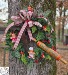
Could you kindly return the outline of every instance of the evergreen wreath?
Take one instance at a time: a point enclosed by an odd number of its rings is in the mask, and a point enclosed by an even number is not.
[[[1,40],[5,40],[6,38],[6,45],[10,46],[7,48],[9,49],[12,55],[12,56],[17,58],[25,64],[36,63],[42,63],[46,61],[47,60],[51,60],[50,54],[49,56],[47,53],[37,46],[36,48],[30,47],[29,47],[28,51],[25,51],[25,49],[23,45],[23,41],[21,37],[24,31],[30,41],[32,40],[32,37],[36,38],[37,41],[39,41],[39,40],[43,42],[47,46],[53,49],[54,50],[56,50],[55,45],[55,33],[51,25],[51,23],[50,25],[46,18],[45,19],[43,15],[37,15],[39,16],[35,15],[35,14],[32,8],[32,7],[29,6],[28,9],[28,11],[22,10],[20,10],[20,14],[19,12],[18,16],[12,16],[10,22],[12,23],[6,28],[4,36],[5,37]]]

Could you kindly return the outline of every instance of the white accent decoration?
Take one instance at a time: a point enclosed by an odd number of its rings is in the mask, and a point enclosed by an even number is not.
[[[9,67],[0,67],[0,75],[9,75]]]
[[[30,47],[29,50],[33,50],[33,47]]]
[[[33,22],[31,21],[28,22],[30,28],[31,27],[33,26]]]

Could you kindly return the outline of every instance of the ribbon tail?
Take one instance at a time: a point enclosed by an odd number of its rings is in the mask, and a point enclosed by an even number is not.
[[[28,33],[30,41],[33,39],[32,34],[30,30],[31,29],[28,29]]]
[[[27,22],[25,22],[21,29],[19,33],[16,41],[13,48],[16,49],[20,41],[22,35],[27,25]]]
[[[18,16],[11,16],[11,20],[14,21],[18,19],[20,19],[20,17]]]
[[[12,15],[11,20],[14,21],[15,25],[17,25],[21,23],[22,23],[22,18],[21,20],[20,16],[13,16]]]
[[[37,26],[42,27],[42,25],[38,22],[33,22],[33,24],[35,24]]]
[[[26,20],[25,19],[21,14],[20,12],[19,15],[22,19],[22,20]]]
[[[5,30],[4,36],[3,37],[1,41],[4,42],[6,38],[6,35],[9,29],[13,26],[14,26],[14,22],[12,22]]]

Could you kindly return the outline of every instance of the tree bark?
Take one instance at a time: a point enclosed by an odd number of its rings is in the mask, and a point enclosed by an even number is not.
[[[11,52],[9,54],[9,75],[56,75],[56,61],[54,59],[50,61],[46,61],[44,65],[44,66],[40,64],[36,64],[34,63],[32,67],[33,68],[28,68],[28,66],[24,65],[22,62],[17,59],[12,57]],[[17,15],[19,11],[21,8],[21,2],[20,1],[22,0],[9,0],[9,4],[8,2],[9,6],[9,18],[13,15]],[[27,51],[28,49],[29,44],[31,46],[37,47],[36,46],[34,42],[32,42],[32,43],[27,40],[29,39],[25,36],[28,36],[24,33],[23,35],[24,39],[23,37],[23,42],[25,45],[24,46]]]
[[[59,12],[60,16],[58,28],[58,38],[60,42],[61,38],[60,35],[61,33],[61,21],[62,17],[61,19],[62,15],[62,7],[59,7]]]
[[[64,31],[65,19],[65,15],[66,9],[64,7],[63,15],[64,19],[63,17],[62,24],[62,41],[64,44]]]
[[[9,19],[12,15],[13,16],[17,15],[19,11],[22,7],[21,4],[22,6],[22,1],[20,0],[8,0],[8,6],[9,10],[8,8],[9,15]]]

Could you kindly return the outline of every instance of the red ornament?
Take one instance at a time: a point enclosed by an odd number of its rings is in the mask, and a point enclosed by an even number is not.
[[[42,40],[43,43],[47,42],[47,40]]]
[[[43,52],[41,56],[43,58],[45,58],[45,56]]]
[[[42,27],[44,28],[42,29],[46,29],[46,25]]]
[[[23,54],[24,56],[24,52],[22,51],[20,52],[21,56]]]
[[[50,44],[50,40],[49,39],[47,43]]]
[[[35,63],[38,63],[40,61],[36,60],[35,59]]]
[[[47,25],[43,26],[43,30],[46,31],[47,31],[47,26],[45,26]]]
[[[15,34],[16,33],[10,33],[11,37],[9,38],[12,39],[13,44],[15,42],[17,38]]]
[[[42,40],[43,43],[47,43],[50,44],[50,40]]]
[[[40,18],[43,18],[44,17],[42,13],[40,16]]]
[[[56,51],[56,47],[54,46],[52,46],[52,48],[55,52]]]

